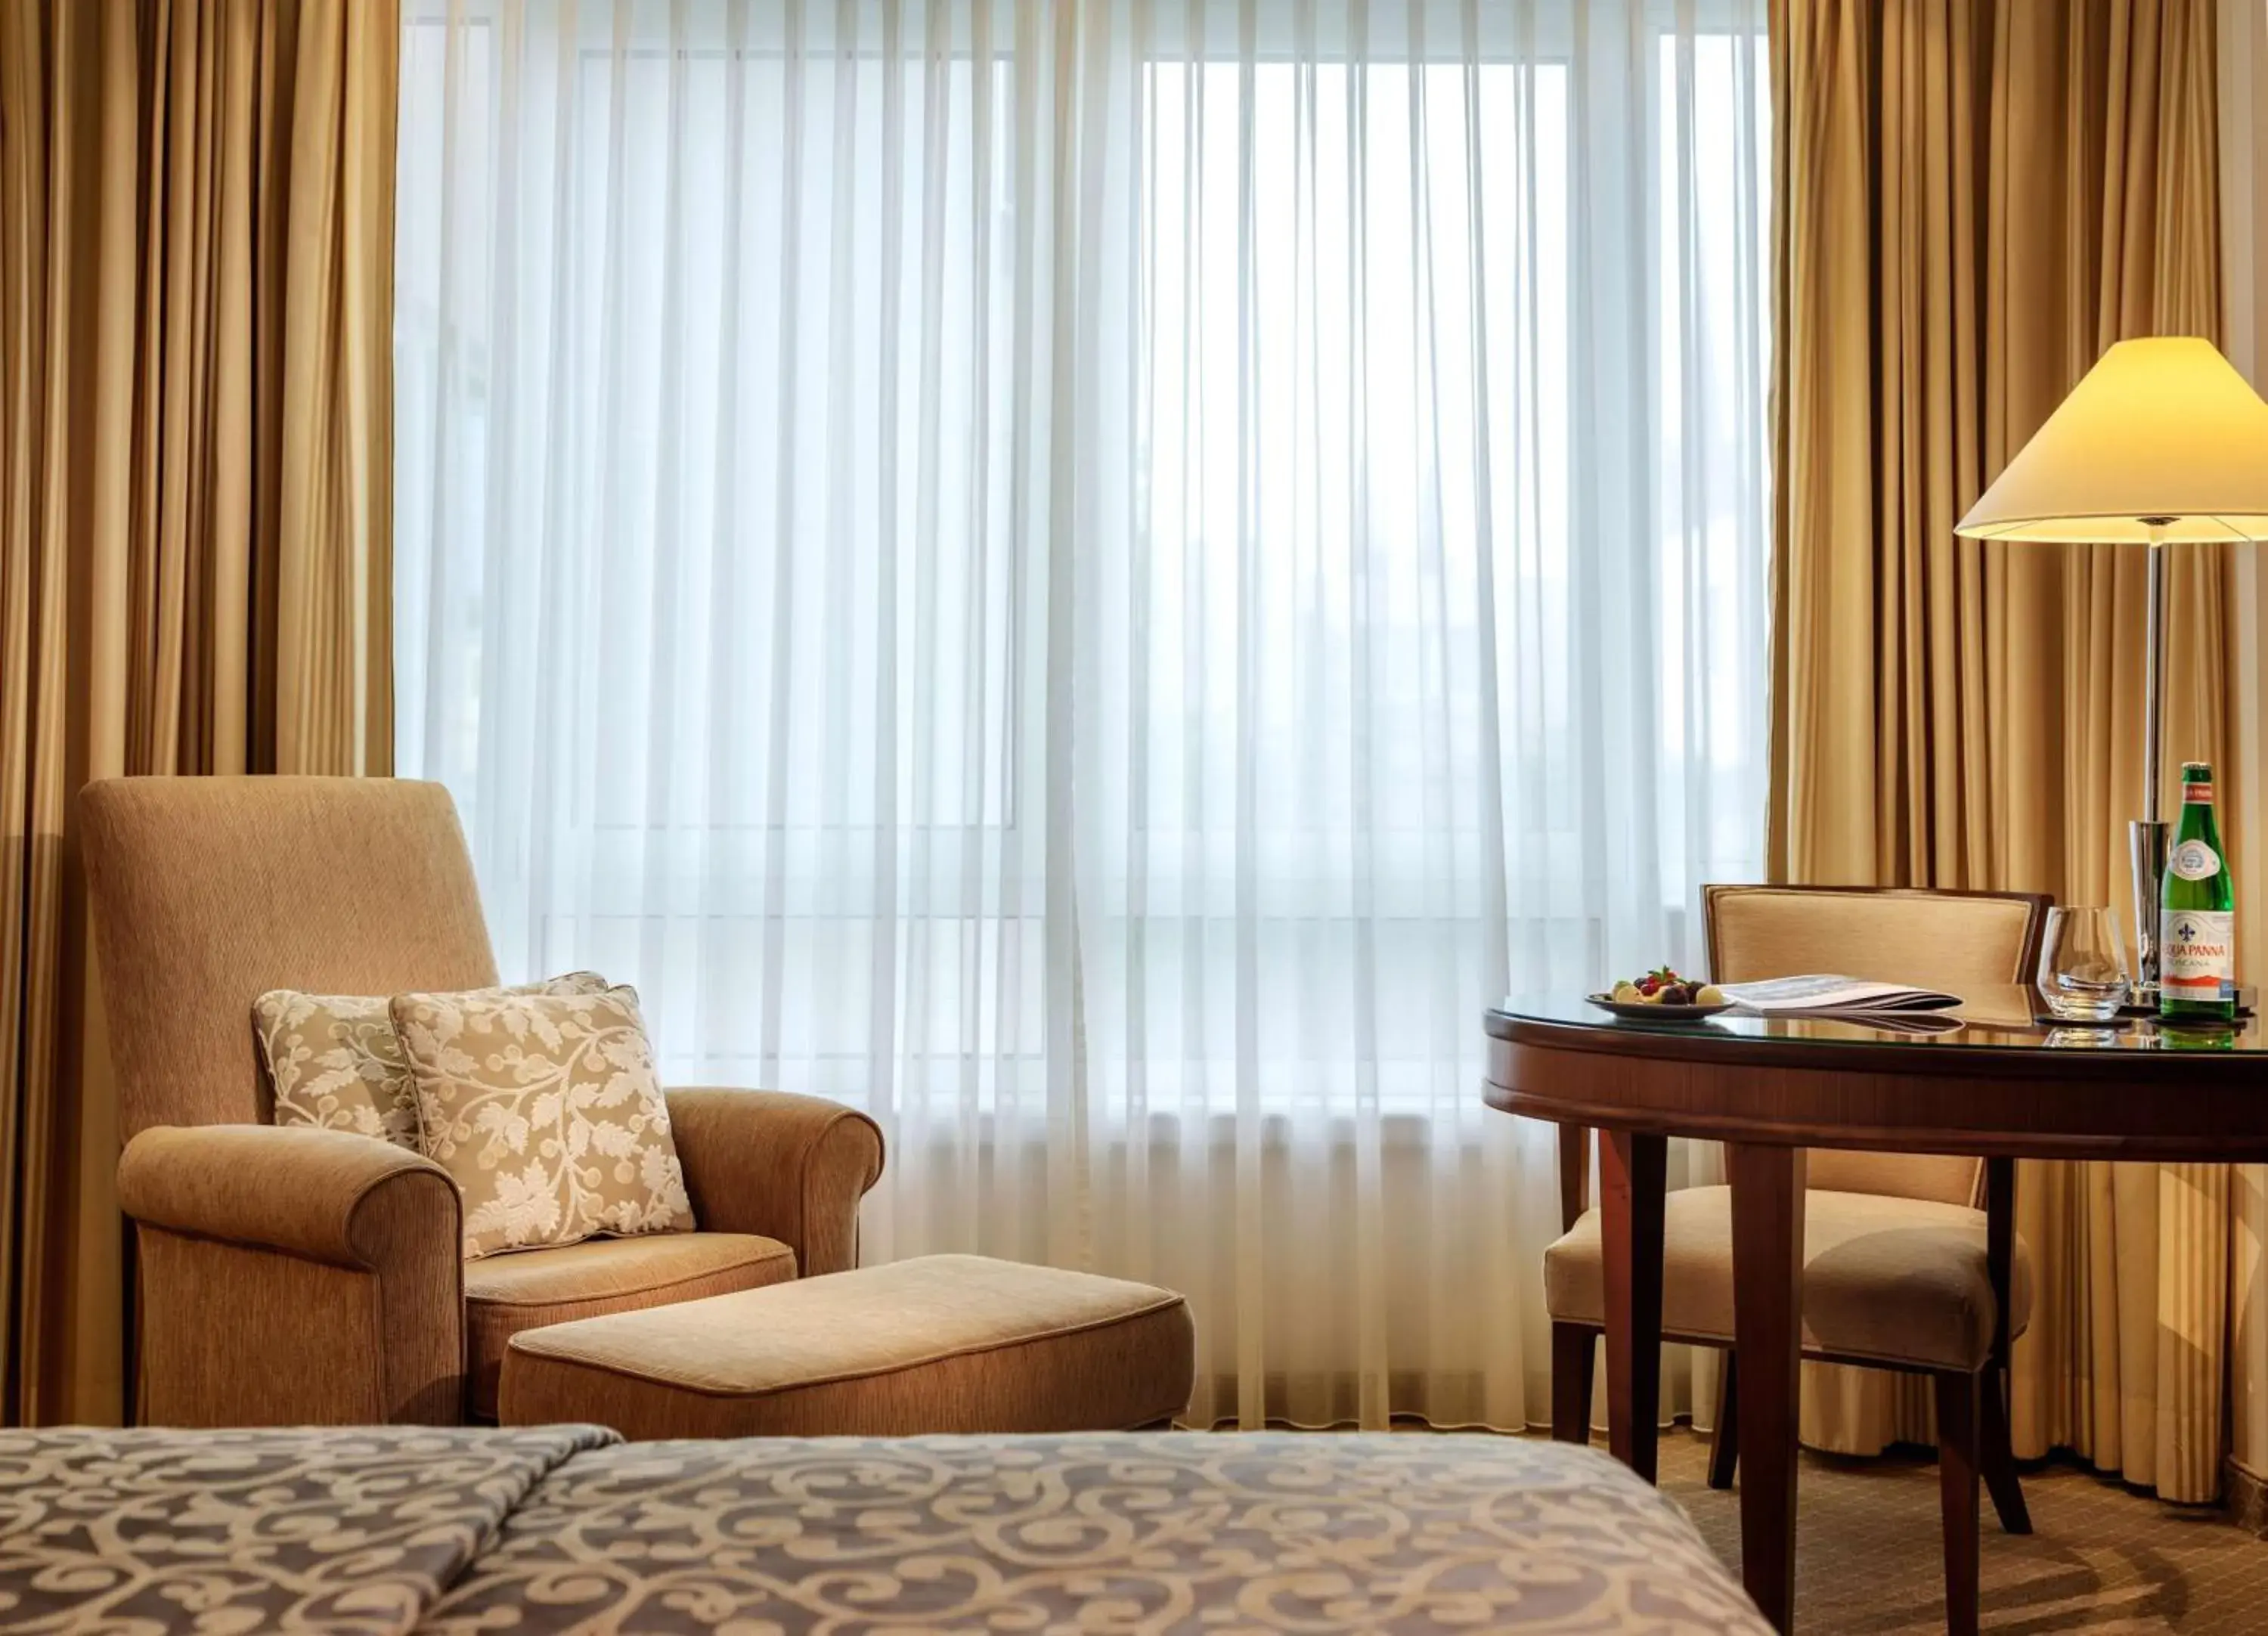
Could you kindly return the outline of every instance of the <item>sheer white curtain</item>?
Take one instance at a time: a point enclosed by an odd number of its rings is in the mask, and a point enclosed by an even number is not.
[[[1761,0],[446,0],[404,6],[397,335],[398,767],[456,791],[508,971],[598,967],[638,985],[672,1080],[788,1087],[857,1102],[884,1123],[893,1161],[866,1212],[867,1259],[955,1248],[1123,1273],[1187,1291],[1201,1324],[1197,1419],[1528,1423],[1548,1405],[1538,1256],[1557,1225],[1552,1134],[1481,1108],[1482,1008],[1511,989],[1573,988],[1664,959],[1697,963],[1697,887],[1759,872],[1764,721],[1767,104]]]

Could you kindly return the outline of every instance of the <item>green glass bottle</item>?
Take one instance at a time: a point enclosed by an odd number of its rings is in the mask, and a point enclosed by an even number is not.
[[[2160,946],[2161,1016],[2170,1020],[2233,1021],[2235,1015],[2233,885],[2214,814],[2212,767],[2205,763],[2183,764],[2183,807],[2162,882]]]
[[[2234,1051],[2239,1032],[2235,1025],[2213,1022],[2200,1023],[2184,1021],[2181,1025],[2159,1030],[2158,1038],[2163,1048],[2171,1050],[2203,1051],[2223,1050]]]

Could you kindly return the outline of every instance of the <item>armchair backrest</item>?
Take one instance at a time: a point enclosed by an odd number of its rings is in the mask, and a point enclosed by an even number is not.
[[[123,777],[91,783],[77,799],[78,829],[125,1139],[151,1125],[261,1122],[268,1115],[252,1029],[251,1002],[271,988],[357,995],[483,987],[498,980],[468,854],[450,796],[441,785],[403,780],[284,777]]]
[[[1832,973],[1865,980],[1940,989],[1971,999],[2032,981],[2049,899],[2040,895],[1837,888],[1712,885],[1703,889],[1712,980],[1732,983],[1812,973]],[[1974,1203],[1980,1173],[1979,1161],[1959,1156],[1821,1150],[1811,1153],[1807,1177],[1814,1188]]]

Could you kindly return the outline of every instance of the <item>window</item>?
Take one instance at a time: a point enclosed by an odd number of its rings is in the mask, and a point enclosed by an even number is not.
[[[1727,0],[409,0],[404,17],[397,328],[398,766],[456,792],[507,972],[597,968],[637,984],[672,1080],[778,1086],[856,1102],[883,1121],[894,1157],[864,1227],[868,1256],[971,1249],[1151,1278],[1189,1292],[1201,1329],[1199,1404],[1321,1419],[1395,1409],[1512,1426],[1540,1363],[1535,1256],[1556,1220],[1549,1139],[1480,1109],[1481,1007],[1513,987],[1565,987],[1697,952],[1690,910],[1701,882],[1759,872],[1764,784],[1765,81],[1761,6]]]
[[[1683,949],[1685,908],[1703,877],[1754,872],[1762,785],[1763,46],[1757,29],[1678,34],[1662,7],[1633,108],[1602,116],[1572,12],[1433,5],[1373,7],[1366,35],[1332,5],[1212,5],[1190,36],[1182,8],[1088,7],[1076,20],[998,6],[782,4],[583,9],[573,37],[552,5],[411,6],[405,34],[399,381],[401,636],[401,763],[456,789],[514,969],[599,962],[637,974],[672,1017],[674,1065],[711,1073],[799,1058],[851,1091],[880,1051],[917,1055],[911,990],[935,984],[962,998],[927,1043],[945,1060],[1021,1055],[1043,1081],[1049,913],[1182,981],[1163,921],[1252,921],[1284,947],[1381,936],[1465,1016],[1497,964],[1514,984]],[[1100,948],[1087,974],[1132,975]]]

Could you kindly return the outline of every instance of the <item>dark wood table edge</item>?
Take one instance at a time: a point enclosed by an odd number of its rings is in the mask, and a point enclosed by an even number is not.
[[[1561,1123],[1644,1133],[1795,1146],[2066,1160],[2268,1162],[2268,1052],[2061,1051],[2043,1048],[1964,1049],[1899,1042],[1859,1043],[1743,1039],[1490,1012],[1484,1088],[1486,1103],[1502,1111]],[[1620,1096],[1623,1073],[1668,1073],[1647,1088],[1658,1094]],[[1918,1115],[1920,1103],[1934,1106],[1935,1117]],[[2180,1094],[2155,1094],[2174,1080]]]
[[[1640,1134],[1808,1148],[1822,1147],[1944,1153],[1962,1157],[2152,1162],[2268,1163],[2268,1139],[2248,1142],[2235,1139],[2209,1156],[2200,1154],[2197,1139],[2176,1137],[2088,1138],[2010,1132],[1948,1132],[1933,1140],[1897,1127],[1852,1125],[1829,1135],[1815,1134],[1794,1124],[1726,1116],[1634,1116],[1627,1108],[1510,1091],[1491,1079],[1485,1082],[1484,1101],[1492,1109],[1556,1124],[1621,1130]]]
[[[1596,1021],[1540,1017],[1491,1008],[1484,1015],[1484,1031],[1491,1040],[1631,1058],[1693,1062],[1695,1041],[1705,1041],[1710,1065],[1802,1069],[1844,1073],[1914,1074],[1918,1056],[1932,1073],[1955,1078],[1978,1070],[1993,1080],[2119,1080],[2132,1079],[2138,1060],[2178,1060],[2186,1074],[2247,1085],[2268,1085],[2268,1050],[2161,1050],[2058,1049],[2049,1046],[1959,1042],[1942,1037],[1832,1040],[1765,1038],[1713,1030],[1706,1021],[1683,1027],[1624,1026],[1603,1012]]]

